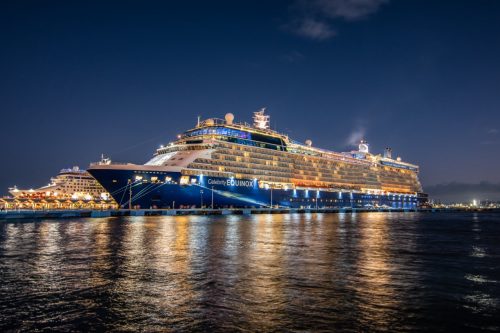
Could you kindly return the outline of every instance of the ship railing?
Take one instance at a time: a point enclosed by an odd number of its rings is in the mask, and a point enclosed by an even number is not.
[[[224,119],[216,118],[210,118],[199,122],[197,128],[205,126],[230,126],[235,127],[246,130],[250,130],[256,132],[264,134],[268,134],[279,135],[288,138],[288,134],[279,132],[275,130],[271,129],[267,129],[257,128],[253,125],[246,122],[235,122],[228,124]]]
[[[90,166],[94,166],[107,165],[127,165],[131,163],[119,162],[111,162],[107,163],[99,162],[94,162],[90,163]]]

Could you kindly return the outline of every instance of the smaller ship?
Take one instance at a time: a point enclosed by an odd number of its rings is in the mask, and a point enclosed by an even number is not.
[[[27,190],[19,189],[15,186],[9,189],[9,193],[15,198],[49,199],[56,199],[83,200],[87,201],[94,200],[111,200],[109,193],[85,170],[81,170],[77,165],[72,168],[66,169],[62,169],[56,177],[51,178],[50,182],[48,185],[35,189],[29,189]]]

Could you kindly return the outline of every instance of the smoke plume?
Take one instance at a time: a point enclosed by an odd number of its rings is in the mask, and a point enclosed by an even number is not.
[[[358,128],[351,132],[349,136],[346,141],[346,145],[351,146],[357,146],[362,139],[365,139],[366,130],[362,127],[358,127]]]

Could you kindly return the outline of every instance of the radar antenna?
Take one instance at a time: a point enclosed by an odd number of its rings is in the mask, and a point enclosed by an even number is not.
[[[266,109],[266,107],[262,108],[258,111],[254,112],[254,118],[253,116],[254,123],[254,127],[261,129],[269,129],[270,116],[264,114]]]
[[[101,165],[110,165],[111,163],[111,159],[107,157],[106,158],[104,154],[101,154],[101,161],[98,163]]]

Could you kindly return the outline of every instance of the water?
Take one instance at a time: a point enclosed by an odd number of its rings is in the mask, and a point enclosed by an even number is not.
[[[358,214],[295,214],[291,215],[140,217],[100,219],[50,220],[34,222],[0,222],[0,331],[52,331],[87,330],[138,331],[267,331],[271,332],[324,331],[498,331],[500,326],[500,215],[483,213],[362,213]]]

